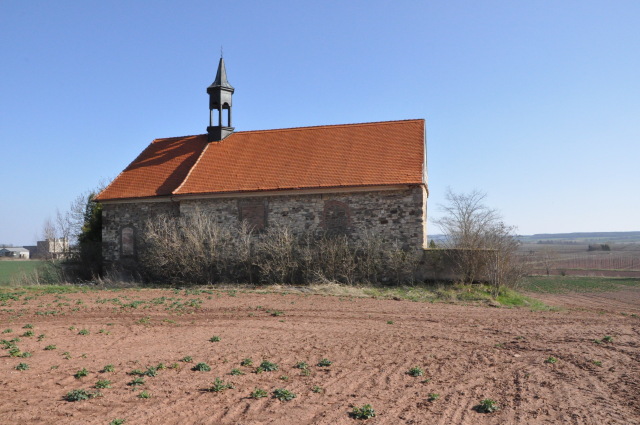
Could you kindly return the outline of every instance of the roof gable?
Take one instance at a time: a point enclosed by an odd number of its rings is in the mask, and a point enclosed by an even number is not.
[[[200,194],[379,185],[423,184],[424,147],[424,119],[256,131],[236,132],[221,141],[207,144],[206,135],[156,140],[95,199],[101,200],[148,197],[152,196]]]

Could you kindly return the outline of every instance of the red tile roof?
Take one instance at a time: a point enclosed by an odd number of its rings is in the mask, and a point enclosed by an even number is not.
[[[169,195],[203,194],[275,190],[408,184],[419,184],[423,182],[424,143],[424,119],[413,120],[239,132],[234,133],[220,142],[207,143],[207,135],[155,140],[96,198],[101,201],[108,200]]]
[[[171,195],[176,188],[182,183],[201,153],[207,143],[207,135],[202,136],[192,136],[177,138],[159,139],[155,140],[121,173],[95,199],[100,201],[114,199],[149,197],[167,195]]]

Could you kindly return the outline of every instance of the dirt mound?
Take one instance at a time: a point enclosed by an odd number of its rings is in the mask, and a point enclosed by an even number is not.
[[[107,424],[120,417],[128,424],[361,424],[349,415],[353,408],[371,404],[377,415],[362,424],[506,424],[569,423],[580,424],[640,424],[640,320],[623,299],[610,298],[605,312],[580,309],[534,312],[528,310],[305,294],[270,294],[218,291],[127,290],[35,295],[28,292],[1,298],[0,322],[3,339],[31,357],[10,357],[8,348],[0,351],[0,424]],[[64,396],[76,388],[101,392],[103,396],[75,402],[65,401]],[[501,409],[487,415],[473,409],[482,399],[494,399]],[[297,396],[285,402],[273,397],[274,389],[285,388]],[[210,391],[217,377],[234,387],[219,392]],[[276,371],[257,371],[263,359],[278,365]],[[110,380],[110,387],[98,390],[91,388],[100,380]],[[267,397],[254,399],[250,396],[256,388],[266,390]],[[199,363],[207,363],[211,371],[191,370]],[[414,377],[406,372],[417,366],[424,374]],[[73,377],[81,369],[87,369],[87,377]],[[317,366],[322,358],[333,362],[328,366]],[[29,365],[27,370],[15,370],[19,362]],[[103,371],[105,365],[113,365],[114,372]],[[129,385],[137,378],[144,382],[140,385]],[[151,398],[139,397],[144,390]],[[307,368],[295,367],[305,361]]]

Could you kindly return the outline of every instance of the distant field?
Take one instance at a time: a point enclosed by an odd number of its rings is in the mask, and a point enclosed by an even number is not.
[[[538,293],[559,294],[571,292],[601,292],[622,290],[632,288],[640,288],[640,278],[623,278],[564,276],[530,276],[525,279],[519,289],[525,292]]]
[[[11,282],[12,279],[18,278],[22,275],[27,275],[34,272],[39,267],[45,264],[47,262],[38,260],[4,260],[0,262],[0,285],[5,285]]]
[[[533,274],[545,274],[548,265],[550,274],[557,275],[561,274],[570,275],[616,277],[640,277],[640,244],[631,243],[625,244],[609,244],[611,251],[588,251],[588,244],[555,244],[525,243],[521,245],[520,252],[531,266]]]
[[[640,314],[640,278],[579,277],[575,276],[534,276],[526,278],[519,290],[542,302],[548,306],[571,309],[571,310],[592,311],[601,313],[615,311],[622,317],[631,317],[638,318]]]
[[[592,243],[640,243],[640,231],[631,231],[629,232],[593,232],[571,233],[544,234],[526,235],[521,236],[521,240],[528,243],[545,242],[552,242],[561,243],[565,242]]]

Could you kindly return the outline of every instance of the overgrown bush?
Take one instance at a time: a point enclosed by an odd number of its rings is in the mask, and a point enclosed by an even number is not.
[[[99,192],[92,192],[87,197],[87,201],[84,213],[84,221],[78,239],[78,251],[76,260],[79,264],[78,274],[84,279],[91,279],[101,274],[102,264],[102,204],[93,201]]]
[[[297,235],[287,226],[275,224],[270,226],[263,232],[254,232],[245,222],[236,227],[217,223],[215,216],[196,209],[190,214],[179,217],[162,216],[146,221],[139,258],[142,276],[151,281],[178,284],[213,284],[221,282],[241,282],[275,284],[308,284],[316,282],[336,282],[348,284],[363,283],[386,283],[393,284],[412,283],[420,258],[420,250],[406,250],[397,243],[383,249],[383,241],[377,235],[367,234],[357,240],[344,235],[334,235],[319,231]]]

